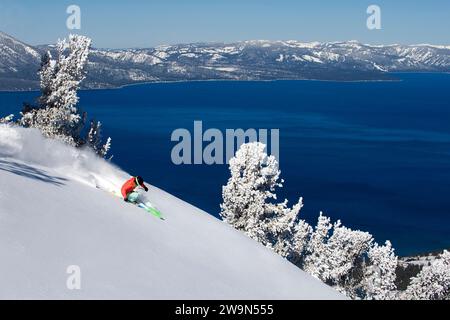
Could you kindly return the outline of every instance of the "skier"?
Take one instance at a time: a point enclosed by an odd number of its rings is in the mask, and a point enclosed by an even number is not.
[[[135,189],[140,186],[147,192],[148,192],[148,188],[145,186],[143,178],[139,176],[135,176],[137,177],[132,177],[124,183],[124,184],[121,189],[121,192],[125,202],[127,202],[130,200],[129,197],[132,193],[133,194]],[[136,193],[136,197],[133,197],[132,202],[136,200],[137,199],[137,195]]]

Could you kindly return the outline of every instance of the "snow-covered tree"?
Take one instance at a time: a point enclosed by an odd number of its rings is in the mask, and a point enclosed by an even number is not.
[[[52,86],[53,80],[55,76],[56,70],[56,61],[52,59],[52,54],[48,51],[42,55],[41,60],[40,69],[38,73],[40,77],[40,81],[41,95],[38,101],[40,106],[44,107],[49,105],[48,101],[50,96],[52,93]]]
[[[357,291],[360,287],[362,269],[365,255],[372,244],[373,239],[371,234],[357,230],[353,230],[342,225],[341,221],[331,224],[331,218],[324,216],[321,211],[317,223],[313,233],[308,225],[306,228],[305,236],[300,249],[300,259],[301,263],[295,263],[300,267],[313,276],[334,287],[343,293],[352,298],[358,297],[359,292]],[[298,228],[305,228],[300,223]]]
[[[103,142],[102,131],[102,127],[101,122],[91,121],[90,129],[88,133],[87,141],[86,142],[89,147],[96,153],[101,157],[105,157],[109,150],[111,145],[111,138],[107,139],[106,143]]]
[[[368,259],[367,265],[365,265],[364,271],[363,284],[365,299],[372,300],[387,300],[394,299],[396,287],[395,283],[396,277],[396,270],[398,263],[398,259],[390,242],[387,240],[384,246],[380,246],[376,243],[372,246],[370,248],[367,255]]]
[[[49,51],[42,56],[39,73],[40,79],[41,95],[38,100],[38,105],[32,105],[28,104],[24,106],[19,124],[25,127],[38,128],[45,136],[60,140],[73,146],[79,147],[87,144],[100,156],[104,157],[110,148],[111,138],[107,139],[106,143],[102,143],[99,123],[91,126],[86,138],[81,137],[86,124],[87,114],[78,110],[77,106],[79,99],[77,92],[86,76],[86,66],[91,43],[91,39],[80,35],[70,35],[68,40],[59,40],[56,46],[56,55],[54,59]]]
[[[0,118],[0,124],[7,124],[12,122],[14,117],[14,115],[12,114],[7,116],[6,116],[2,118]]]
[[[273,192],[275,186],[281,185],[278,181],[280,173],[274,157],[268,157],[264,151],[265,145],[256,142],[255,143],[243,144],[230,161],[229,169],[230,167],[231,176],[226,186],[223,187],[223,202],[221,206],[221,217],[227,222],[238,230],[242,230],[250,234],[259,232],[252,230],[258,227],[258,219],[265,213],[265,204],[267,199],[276,197]]]
[[[326,247],[326,243],[329,237],[329,233],[333,226],[331,223],[331,219],[325,216],[320,211],[317,224],[306,247],[306,256],[303,267],[305,271],[317,278],[321,278],[321,275],[324,273],[327,256],[326,256],[328,251]]]
[[[86,113],[80,113],[76,107],[79,99],[77,95],[77,91],[86,74],[85,70],[91,42],[89,38],[78,35],[70,35],[69,41],[63,40],[58,41],[56,47],[57,55],[56,60],[53,60],[49,52],[43,55],[39,73],[40,77],[41,95],[39,99],[39,105],[33,108],[27,108],[23,110],[22,115],[21,124],[26,127],[35,127],[41,130],[45,136],[62,140],[67,143],[78,147],[82,142],[80,135],[85,123],[86,117]]]
[[[372,235],[366,232],[351,229],[343,226],[339,220],[333,227],[333,232],[326,245],[328,254],[324,272],[321,276],[325,281],[340,288],[345,292],[347,287],[352,283],[352,275],[351,271],[355,269],[358,265],[358,260],[361,259],[373,241]]]
[[[445,250],[442,254],[433,261],[432,261],[430,265],[424,266],[420,273],[416,277],[412,278],[411,282],[407,289],[402,296],[403,299],[426,300],[437,300],[450,299],[450,252]]]
[[[271,241],[268,247],[272,248],[275,252],[283,257],[290,259],[296,254],[296,249],[293,244],[295,243],[296,239],[300,240],[301,234],[297,235],[297,218],[302,207],[303,207],[302,198],[300,198],[298,203],[290,208],[287,205],[287,200],[279,204],[272,208],[273,212],[276,214],[269,220],[267,225]]]
[[[287,200],[280,203],[274,203],[277,198],[275,193],[276,187],[282,187],[283,182],[280,178],[280,172],[275,157],[267,155],[265,151],[266,146],[258,142],[243,144],[230,161],[231,176],[226,186],[223,187],[223,202],[221,206],[221,217],[225,221],[239,230],[244,231],[247,235],[285,257],[289,257],[292,247],[292,239],[294,235],[294,229],[298,214],[302,206],[301,200],[291,208],[287,206]]]
[[[57,60],[53,62],[50,55],[48,62],[44,57],[43,62],[43,66],[40,73],[41,77],[41,88],[46,87],[49,92],[46,99],[42,102],[48,107],[65,108],[72,114],[76,116],[77,112],[75,107],[79,99],[77,94],[80,84],[86,77],[86,67],[91,43],[91,39],[84,36],[76,35],[70,35],[68,41],[64,40],[58,41],[57,46]]]
[[[295,225],[294,228],[290,256],[288,257],[291,262],[300,267],[303,267],[306,252],[310,240],[313,233],[313,228],[305,221],[300,219]]]

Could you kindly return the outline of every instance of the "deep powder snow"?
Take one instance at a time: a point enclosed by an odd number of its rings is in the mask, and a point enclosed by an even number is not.
[[[148,299],[342,299],[341,295],[252,240],[214,217],[159,189],[152,187],[146,197],[164,213],[166,221],[160,220],[110,194],[112,190],[118,190],[121,184],[129,175],[114,165],[98,158],[88,151],[71,148],[56,141],[43,138],[37,130],[0,126],[0,298],[39,299],[101,299],[105,298]],[[69,290],[66,284],[69,277],[68,266],[79,266],[81,273],[81,290]]]

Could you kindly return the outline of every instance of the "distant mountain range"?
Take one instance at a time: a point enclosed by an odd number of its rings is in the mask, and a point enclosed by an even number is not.
[[[343,81],[368,80],[382,80],[393,79],[392,72],[450,72],[450,46],[422,45],[393,45],[379,46],[363,44],[356,41],[320,43],[319,42],[305,43],[297,41],[268,41],[258,40],[226,44],[222,43],[203,43],[171,45],[139,49],[93,49],[89,57],[88,76],[84,84],[86,88],[112,88],[132,84],[146,82],[200,80],[261,80],[296,79],[338,80]],[[48,45],[32,46],[18,40],[0,31],[0,90],[31,90],[39,88],[37,73],[41,54],[47,50],[54,51],[53,47]]]

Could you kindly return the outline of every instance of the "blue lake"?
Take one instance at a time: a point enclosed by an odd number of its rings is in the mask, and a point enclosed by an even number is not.
[[[204,129],[213,128],[225,129],[280,128],[280,166],[285,183],[279,194],[279,199],[288,198],[292,204],[302,195],[305,205],[301,216],[314,224],[320,210],[334,219],[341,219],[345,225],[371,232],[380,244],[389,238],[399,254],[403,255],[450,247],[450,74],[398,74],[399,82],[329,82],[307,81],[243,82],[191,82],[136,85],[115,90],[81,91],[80,107],[104,124],[104,133],[112,137],[114,162],[132,174],[141,175],[149,182],[217,216],[220,210],[221,188],[227,181],[229,174],[227,165],[174,165],[171,160],[171,150],[176,143],[169,140],[174,129],[181,128],[193,130],[194,120],[202,120]],[[5,93],[0,93],[0,114],[18,113],[23,101],[32,101],[39,93]]]

